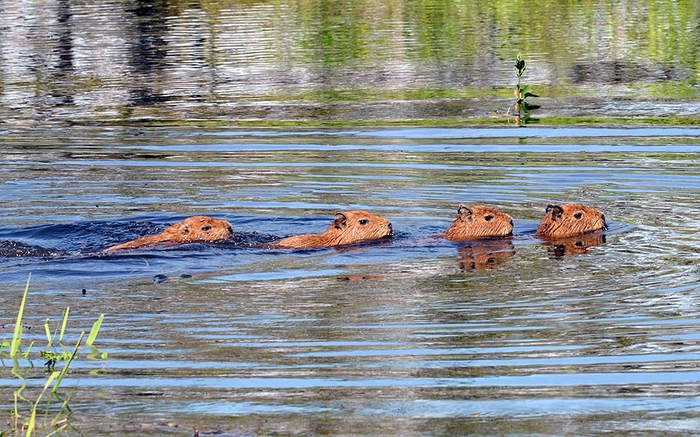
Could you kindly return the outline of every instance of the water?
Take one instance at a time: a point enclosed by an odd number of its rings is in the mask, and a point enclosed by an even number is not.
[[[204,3],[101,0],[87,3],[68,0],[33,1],[0,4],[0,118],[10,126],[42,127],[59,124],[130,123],[153,121],[173,123],[265,120],[269,124],[286,120],[340,121],[493,119],[504,117],[511,102],[516,81],[515,58],[521,52],[528,63],[522,78],[540,97],[533,119],[597,119],[647,117],[688,118],[698,113],[698,6],[695,0],[634,1],[526,2],[520,0],[429,2],[406,0],[345,2],[307,1],[208,1]]]
[[[699,141],[698,114],[698,6],[696,0],[640,1],[523,2],[518,0],[430,2],[407,0],[339,2],[309,1],[181,2],[32,0],[0,3],[0,342],[10,338],[26,281],[32,274],[23,330],[25,350],[33,340],[32,361],[3,359],[0,381],[0,434],[9,433],[15,394],[26,380],[23,396],[34,401],[44,383],[45,319],[57,333],[66,306],[71,308],[64,342],[69,349],[102,313],[106,316],[93,350],[83,345],[59,391],[73,412],[70,422],[80,435],[293,435],[696,435],[698,427],[698,326]],[[336,210],[363,208],[391,219],[397,235],[390,241],[358,247],[294,252],[268,249],[265,244],[292,234],[324,231]],[[150,233],[197,213],[230,220],[236,233],[229,241],[104,256],[102,249]],[[580,202],[603,209],[611,227],[605,234],[551,247],[533,234],[549,202]],[[516,218],[513,240],[489,245],[455,244],[436,238],[454,219],[459,203],[493,205]],[[520,51],[528,62],[522,80],[538,93],[529,127],[517,128],[512,117],[515,57]],[[28,418],[29,402],[19,399],[22,421]],[[47,421],[56,415],[61,401],[53,400]]]
[[[136,136],[130,129],[81,129],[67,131],[65,143],[26,147],[36,139],[7,140],[2,151],[0,241],[29,251],[0,259],[0,334],[8,339],[27,275],[32,273],[24,339],[44,346],[43,321],[49,316],[56,326],[69,305],[68,345],[103,312],[106,320],[95,344],[108,360],[86,359],[91,350],[83,348],[63,386],[71,390],[72,424],[89,435],[192,435],[194,427],[202,433],[230,435],[435,435],[448,434],[553,435],[630,434],[694,434],[699,411],[696,364],[700,322],[696,233],[700,227],[696,201],[700,185],[697,133],[694,129],[426,129],[305,131],[144,129]],[[278,251],[260,245],[298,232],[321,232],[330,224],[334,210],[364,208],[391,219],[397,234],[392,241],[342,250]],[[547,202],[580,202],[604,209],[611,229],[575,254],[548,246],[533,235]],[[145,251],[106,257],[94,254],[110,245],[156,231],[189,215],[206,213],[232,222],[236,237],[224,243]],[[486,265],[474,262],[479,249],[434,238],[453,221],[458,203],[492,205],[514,216],[516,224],[513,241],[498,246]],[[10,373],[11,362],[6,359],[0,386],[5,411],[21,381]],[[27,374],[30,393],[43,383],[43,359]]]

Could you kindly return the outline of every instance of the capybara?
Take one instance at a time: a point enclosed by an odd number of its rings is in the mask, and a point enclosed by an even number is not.
[[[479,205],[470,208],[461,203],[458,208],[458,216],[451,226],[441,237],[454,241],[462,242],[485,238],[504,237],[512,235],[513,229],[513,221],[511,216],[490,207]]]
[[[274,247],[280,248],[303,249],[321,248],[354,244],[382,239],[393,236],[393,231],[391,223],[388,219],[360,210],[354,210],[345,212],[336,212],[334,220],[328,229],[322,234],[310,234],[288,237],[273,243]]]
[[[144,237],[118,245],[107,248],[102,252],[107,252],[120,250],[144,248],[163,245],[164,246],[201,242],[212,242],[229,239],[233,234],[232,225],[227,221],[206,216],[193,216],[168,227],[161,233],[156,235]]]
[[[546,213],[537,230],[536,234],[543,238],[550,239],[564,238],[589,233],[606,230],[607,228],[604,214],[599,210],[578,204],[564,204],[560,205],[550,204],[546,208]]]

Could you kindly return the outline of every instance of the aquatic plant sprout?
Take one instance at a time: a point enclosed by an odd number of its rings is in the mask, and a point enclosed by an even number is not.
[[[530,84],[524,85],[521,84],[521,77],[527,66],[527,63],[520,52],[517,56],[515,64],[518,82],[514,90],[514,94],[516,98],[516,102],[514,106],[516,121],[519,125],[526,123],[530,117],[530,111],[538,106],[530,105],[524,100],[528,97],[539,97],[539,95],[532,92]]]
[[[60,396],[58,392],[61,384],[78,352],[86,333],[82,332],[72,350],[68,350],[63,344],[63,339],[70,309],[66,307],[58,336],[51,333],[50,324],[50,319],[46,319],[44,325],[47,341],[46,350],[40,351],[39,356],[45,360],[47,376],[42,390],[33,401],[27,398],[22,394],[28,383],[24,375],[34,368],[30,354],[33,342],[24,353],[21,349],[24,311],[31,279],[29,275],[16,320],[13,335],[11,342],[4,341],[0,346],[0,360],[3,356],[2,348],[9,345],[9,357],[13,363],[12,373],[22,381],[22,386],[14,391],[14,409],[11,413],[11,419],[7,423],[12,425],[11,435],[22,435],[30,437],[40,429],[46,431],[46,436],[56,435],[66,428],[70,426],[69,421],[71,413],[68,403],[70,396],[65,399]],[[50,391],[52,397],[60,402],[60,407],[49,424],[45,423],[37,424],[37,414],[45,394]],[[99,332],[104,317],[102,313],[94,323],[87,339],[86,344],[92,351],[88,358],[95,359],[98,352],[93,344]],[[18,359],[22,355],[29,361],[29,369],[21,370]],[[51,400],[44,402],[46,410],[42,413],[47,419],[50,411],[56,411],[51,406]],[[23,405],[19,400],[29,404],[29,414],[20,412]],[[54,341],[56,337],[63,350],[59,352],[54,351]],[[55,366],[60,362],[65,362],[63,368],[59,370]],[[101,358],[105,359],[107,355],[103,353]],[[23,417],[27,417],[23,422],[19,419]]]

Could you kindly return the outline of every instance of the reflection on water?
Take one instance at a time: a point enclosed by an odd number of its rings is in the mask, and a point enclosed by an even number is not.
[[[344,120],[488,117],[504,113],[516,82],[511,60],[521,51],[528,61],[528,81],[545,99],[538,117],[683,116],[697,113],[697,84],[698,8],[695,1],[651,1],[523,2],[518,0],[435,2],[408,0],[344,2],[245,1],[216,0],[197,3],[100,0],[88,3],[64,0],[16,2],[0,4],[0,109],[4,118],[18,124],[61,120],[82,123],[98,120],[269,120]]]
[[[568,238],[550,241],[547,241],[545,244],[552,255],[556,257],[562,257],[566,255],[576,255],[589,253],[589,249],[604,244],[606,240],[604,234],[597,234],[595,235],[585,235],[573,238]]]
[[[458,263],[461,270],[466,272],[481,269],[492,269],[505,262],[515,254],[514,247],[508,238],[508,241],[500,241],[478,242],[458,249],[459,258]]]
[[[45,137],[7,138],[0,154],[0,250],[13,255],[0,258],[0,340],[8,338],[28,273],[32,271],[32,285],[25,313],[25,341],[44,341],[44,319],[60,320],[64,308],[71,307],[71,326],[89,326],[101,312],[106,314],[96,346],[109,355],[106,361],[89,360],[90,350],[81,350],[62,386],[77,388],[71,396],[72,424],[86,435],[191,433],[233,435],[431,435],[440,434],[559,435],[564,428],[577,435],[689,430],[698,417],[697,369],[700,310],[697,233],[700,229],[698,143],[696,130],[633,130],[575,129],[522,128],[514,138],[510,130],[417,129],[341,132],[188,132],[120,129],[61,131],[64,143]],[[350,208],[374,211],[392,220],[396,236],[390,241],[339,250],[279,251],[265,245],[277,238],[326,228],[331,212]],[[102,256],[93,255],[110,245],[157,232],[185,217],[204,213],[230,221],[235,235],[224,242]],[[545,205],[550,202],[577,202],[603,209],[611,227],[604,233],[548,243],[534,236]],[[490,205],[513,216],[516,225],[511,239],[458,244],[437,237],[450,226],[458,203]],[[8,412],[20,382],[7,367],[0,371],[0,402]],[[25,375],[27,397],[41,388],[43,361]],[[81,334],[69,326],[65,339],[71,345]]]

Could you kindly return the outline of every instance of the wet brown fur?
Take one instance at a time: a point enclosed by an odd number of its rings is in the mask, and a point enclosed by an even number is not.
[[[537,235],[543,238],[550,239],[564,238],[589,233],[605,230],[607,227],[604,214],[599,210],[578,204],[567,204],[559,205],[549,204],[546,208],[546,213],[537,230]]]
[[[346,245],[377,240],[393,236],[393,232],[391,222],[385,218],[371,214],[365,211],[356,210],[344,212],[336,212],[334,221],[323,234],[312,234],[300,235],[286,238],[273,243],[274,247],[281,248],[304,249],[320,248]]]
[[[232,225],[227,221],[205,216],[193,216],[168,227],[161,233],[156,235],[144,237],[118,245],[107,248],[103,252],[151,247],[159,245],[170,246],[174,245],[201,242],[213,242],[230,238],[233,234]]]
[[[471,207],[460,204],[458,208],[458,216],[451,226],[442,236],[447,239],[458,242],[469,241],[485,238],[506,237],[512,235],[513,229],[513,221],[511,216],[489,207],[479,205]]]

